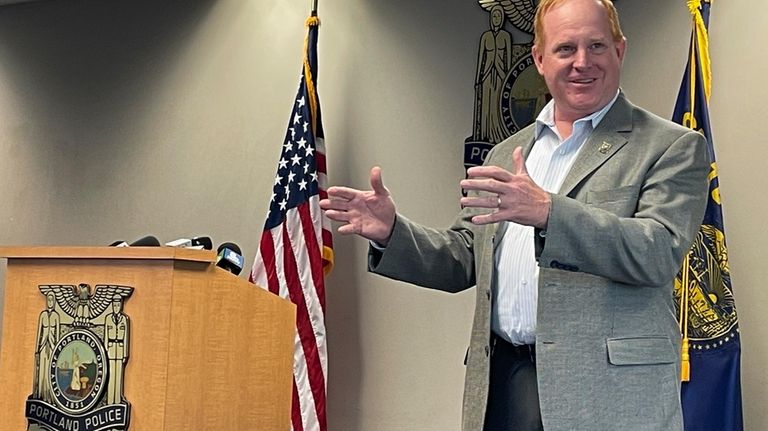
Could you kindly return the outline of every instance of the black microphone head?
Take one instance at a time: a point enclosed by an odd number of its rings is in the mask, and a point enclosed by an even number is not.
[[[239,248],[236,244],[227,242],[220,245],[217,249],[217,258],[216,265],[236,275],[239,275],[243,268],[244,264],[244,259]]]
[[[140,246],[151,247],[160,246],[161,244],[159,240],[155,237],[150,235],[141,238],[131,243],[130,246]]]
[[[211,238],[207,236],[203,236],[199,237],[195,237],[191,239],[191,242],[193,247],[198,246],[202,246],[203,249],[208,250],[212,250],[212,249],[213,244]]]
[[[242,252],[240,248],[237,244],[229,242],[225,242],[220,245],[217,249],[217,253],[221,252],[223,249],[228,248],[233,251],[237,253],[242,255]]]

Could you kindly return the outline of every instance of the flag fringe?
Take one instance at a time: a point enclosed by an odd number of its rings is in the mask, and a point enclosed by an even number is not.
[[[317,97],[310,62],[308,56],[309,33],[306,35],[304,46],[304,58],[303,62],[305,78],[305,81],[307,89],[311,114],[311,124],[313,137],[317,140]],[[306,19],[305,25],[306,27],[319,26],[321,22],[317,16],[311,16]]]
[[[688,0],[687,3],[688,8],[693,18],[693,23],[695,38],[696,52],[700,65],[706,100],[709,104],[711,92],[711,66],[708,46],[709,42],[708,37],[708,31],[701,13],[701,6],[702,0]]]
[[[323,266],[324,275],[328,275],[332,271],[334,264],[334,252],[332,248],[327,246],[323,246],[322,251],[322,256],[324,265]]]
[[[318,26],[320,25],[320,21],[318,17],[316,16],[309,16],[305,22],[305,26],[307,27],[314,26]]]
[[[711,70],[708,43],[708,31],[701,12],[702,0],[687,0],[687,6],[693,18],[693,34],[691,41],[689,64],[690,106],[690,113],[695,112],[695,92],[697,76],[697,68],[701,69],[701,78],[704,89],[706,103],[709,103],[711,91]],[[689,284],[689,255],[686,255],[682,273],[680,307],[680,327],[682,334],[681,357],[681,382],[690,382],[690,362],[688,328]],[[697,126],[695,119],[692,115],[689,126],[695,130]]]

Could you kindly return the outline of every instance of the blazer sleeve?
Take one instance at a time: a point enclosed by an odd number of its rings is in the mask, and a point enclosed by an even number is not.
[[[475,285],[474,254],[474,229],[468,221],[471,216],[468,211],[462,213],[453,226],[447,230],[433,229],[413,222],[401,215],[397,214],[392,236],[385,250],[380,250],[369,246],[368,271],[394,279],[411,283],[424,287],[456,293]]]

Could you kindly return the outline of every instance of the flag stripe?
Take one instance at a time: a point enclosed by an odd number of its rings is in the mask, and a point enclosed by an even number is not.
[[[322,424],[324,417],[320,417],[320,407],[325,406],[325,390],[324,377],[322,372],[320,359],[307,305],[307,298],[304,294],[306,286],[301,286],[295,253],[292,247],[284,247],[283,254],[283,267],[288,283],[288,291],[291,301],[297,305],[297,330],[304,356],[307,365],[306,370],[309,380],[310,389],[312,393],[315,406],[318,413],[318,419]],[[283,232],[283,244],[292,244],[289,226],[285,226]],[[295,220],[294,216],[288,220]]]
[[[317,170],[321,172],[327,172],[326,167],[326,159],[324,154],[320,151],[319,150],[316,154],[315,163],[316,161]]]
[[[292,409],[291,416],[291,423],[294,431],[303,431],[303,425],[302,421],[301,412],[297,409]],[[292,386],[292,405],[299,405],[299,398],[297,386],[294,379]]]
[[[274,243],[271,235],[262,235],[261,244],[262,255],[264,260],[264,267],[267,271],[266,277],[268,290],[275,294],[279,294],[279,282],[277,276],[274,248]]]
[[[309,205],[302,205],[298,207],[304,235],[303,236],[307,241],[307,250],[314,250],[309,254],[311,274],[319,302],[321,314],[325,312],[325,300],[324,302],[325,293],[323,267],[321,248],[318,242],[320,235],[315,235],[315,222],[310,211]],[[319,204],[317,204],[315,213],[320,213]],[[311,201],[317,202],[317,197],[313,197]]]

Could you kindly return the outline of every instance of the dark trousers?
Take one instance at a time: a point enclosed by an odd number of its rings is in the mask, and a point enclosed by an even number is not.
[[[538,395],[534,346],[516,346],[494,335],[491,341],[491,357],[489,391],[484,430],[489,431],[543,431]]]

